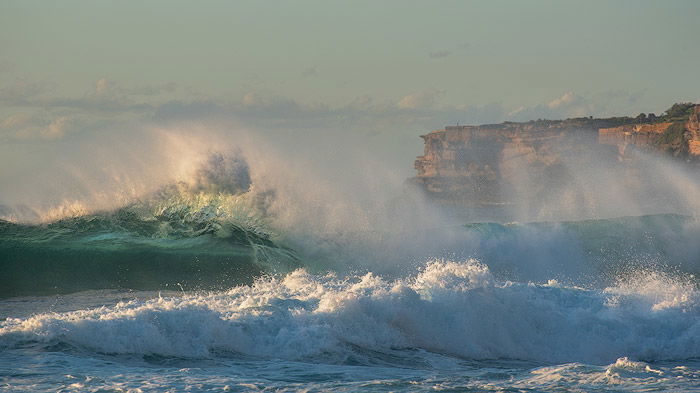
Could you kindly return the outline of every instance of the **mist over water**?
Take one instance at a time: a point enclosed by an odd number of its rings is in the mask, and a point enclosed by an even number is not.
[[[692,240],[697,232],[695,221],[700,193],[698,176],[681,162],[637,151],[632,162],[622,164],[612,148],[578,137],[551,148],[560,160],[545,171],[532,171],[534,164],[519,156],[506,161],[502,169],[510,182],[501,186],[511,202],[501,206],[474,211],[436,204],[410,183],[398,168],[411,163],[369,152],[367,137],[335,130],[305,133],[288,131],[255,132],[225,125],[211,126],[185,124],[167,127],[137,127],[119,134],[105,132],[71,142],[63,142],[44,150],[31,165],[42,167],[35,176],[6,176],[0,198],[1,218],[20,223],[52,222],[62,218],[107,212],[136,204],[158,208],[174,188],[189,201],[198,195],[235,195],[236,220],[243,220],[304,256],[306,266],[321,271],[372,271],[385,274],[406,274],[433,256],[461,260],[472,257],[491,258],[495,268],[500,262],[513,265],[502,270],[522,273],[526,280],[548,280],[547,275],[588,275],[590,246],[575,230],[558,224],[539,226],[524,223],[544,221],[553,223],[655,214],[678,214],[689,218],[678,222],[659,220],[653,224],[627,222],[631,232],[619,238],[618,250],[631,249],[625,264],[636,257],[634,249],[641,250],[644,264],[676,264],[695,272],[696,248]],[[495,232],[483,233],[483,228],[464,229],[463,225],[472,222],[522,223],[508,225]],[[656,238],[646,250],[639,244],[645,231]],[[212,214],[233,214],[217,206],[207,206]],[[607,265],[620,262],[606,258]],[[515,261],[522,254],[527,262]]]
[[[648,385],[683,389],[697,387],[700,325],[697,278],[700,268],[697,175],[684,164],[639,151],[633,163],[620,165],[617,155],[590,145],[562,158],[548,173],[528,171],[528,162],[516,159],[507,163],[509,203],[485,210],[439,205],[408,181],[404,168],[411,160],[395,160],[368,151],[366,137],[330,131],[326,134],[283,132],[263,133],[234,128],[183,124],[179,126],[135,128],[118,136],[105,134],[43,148],[30,166],[41,169],[36,176],[22,176],[23,169],[2,176],[0,247],[9,276],[0,292],[0,361],[27,372],[32,366],[28,353],[45,354],[40,370],[56,361],[67,366],[58,373],[47,371],[43,377],[12,377],[13,384],[29,389],[61,383],[70,369],[87,370],[77,383],[93,389],[199,384],[206,390],[262,381],[285,388],[300,381],[322,390],[341,386],[360,391],[375,383],[383,389],[428,389],[437,385],[471,389],[600,387],[611,384],[632,392]],[[129,382],[104,375],[104,363],[112,363]],[[135,377],[154,367],[165,370],[161,377]],[[14,297],[71,293],[57,297]],[[1,366],[0,375],[10,375],[9,366]]]

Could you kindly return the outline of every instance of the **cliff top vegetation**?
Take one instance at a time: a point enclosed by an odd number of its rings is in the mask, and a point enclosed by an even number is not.
[[[623,116],[604,118],[582,117],[570,118],[563,120],[557,120],[539,119],[526,122],[514,122],[508,121],[498,124],[485,124],[478,127],[497,129],[502,129],[524,125],[536,127],[589,128],[610,128],[630,124],[650,124],[666,122],[674,122],[685,121],[693,113],[694,109],[698,104],[687,102],[683,102],[674,104],[661,115],[658,116],[653,113],[640,113],[637,117]]]

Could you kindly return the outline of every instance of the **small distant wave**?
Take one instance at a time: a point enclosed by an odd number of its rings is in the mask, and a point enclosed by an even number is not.
[[[0,349],[30,344],[55,347],[57,343],[105,354],[129,354],[205,358],[227,354],[342,364],[370,364],[388,359],[415,356],[418,350],[470,359],[514,359],[550,362],[585,362],[604,365],[624,357],[637,361],[680,360],[700,357],[700,297],[693,281],[644,272],[617,285],[600,290],[588,290],[564,285],[552,280],[546,283],[507,282],[496,280],[487,267],[476,261],[457,262],[433,261],[409,278],[390,280],[371,274],[343,277],[312,275],[301,269],[281,278],[263,278],[248,286],[236,287],[225,292],[119,303],[115,306],[61,313],[40,314],[24,319],[10,318],[0,323]],[[635,366],[619,361],[618,368]]]

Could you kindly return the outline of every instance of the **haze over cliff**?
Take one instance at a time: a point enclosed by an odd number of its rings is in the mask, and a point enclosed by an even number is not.
[[[681,177],[695,178],[692,170],[700,164],[700,104],[682,103],[673,105],[661,116],[642,114],[636,117],[619,117],[596,119],[591,117],[562,120],[540,120],[521,123],[509,122],[476,126],[449,126],[422,136],[425,142],[424,155],[417,158],[415,164],[418,174],[413,180],[433,199],[448,205],[474,209],[509,210],[509,216],[527,219],[547,219],[551,217],[590,218],[605,216],[667,212],[687,213],[694,208],[689,200],[688,182],[672,180]]]

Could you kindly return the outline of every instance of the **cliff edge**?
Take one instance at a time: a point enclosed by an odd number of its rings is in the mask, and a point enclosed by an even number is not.
[[[682,103],[673,106],[660,116],[641,114],[636,117],[620,117],[600,119],[580,118],[561,120],[539,120],[522,123],[508,122],[497,124],[474,126],[450,126],[421,136],[425,142],[424,154],[415,161],[417,176],[411,180],[420,186],[433,198],[447,202],[465,203],[471,205],[493,205],[517,203],[517,199],[536,197],[557,190],[565,179],[582,166],[603,166],[622,171],[623,176],[633,170],[633,163],[640,152],[660,154],[694,164],[700,163],[700,104]]]

